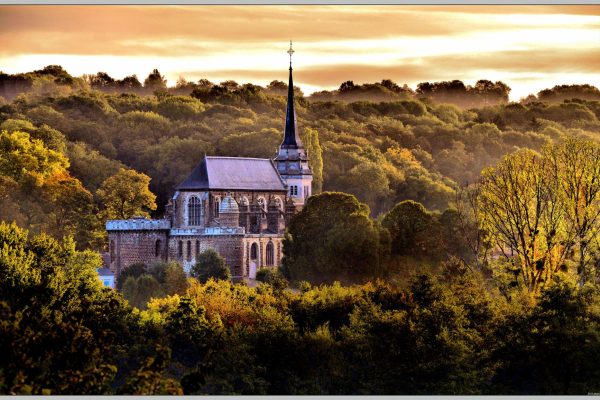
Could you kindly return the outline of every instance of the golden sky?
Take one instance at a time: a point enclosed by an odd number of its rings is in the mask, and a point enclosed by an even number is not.
[[[307,94],[317,90],[337,88],[346,79],[356,83],[375,82],[388,78],[415,88],[418,82],[459,79],[471,85],[479,79],[502,80],[512,88],[511,99],[516,99],[557,84],[587,83],[600,87],[600,6],[419,6],[397,5],[375,6],[360,5],[234,6],[82,6],[60,5],[56,6],[0,6],[0,70],[7,73],[25,72],[58,63],[75,76],[103,71],[117,79],[136,73],[142,81],[154,67],[167,77],[169,85],[174,85],[179,75],[191,81],[203,78],[218,82],[228,79],[265,85],[272,80],[287,80],[289,39],[294,40],[294,82]]]

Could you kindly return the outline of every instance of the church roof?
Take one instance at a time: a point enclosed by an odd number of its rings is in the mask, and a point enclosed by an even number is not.
[[[221,190],[246,190],[269,191],[286,191],[285,186],[273,163],[270,159],[206,156],[192,172],[177,188],[177,190],[204,190],[208,189]]]

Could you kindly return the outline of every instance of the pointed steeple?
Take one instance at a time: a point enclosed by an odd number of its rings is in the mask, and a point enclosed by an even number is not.
[[[294,51],[292,47],[292,42],[290,39],[290,49],[287,51],[290,56],[288,91],[285,128],[284,133],[284,139],[281,145],[281,148],[293,149],[302,147],[302,144],[298,134],[297,125],[297,120],[294,102],[294,89],[292,71],[292,55]]]
[[[288,192],[287,197],[293,209],[302,208],[305,200],[312,194],[312,173],[307,155],[298,134],[297,120],[294,102],[294,89],[292,71],[292,54],[294,53],[291,40],[288,52],[290,59],[288,93],[284,138],[273,161],[280,176],[287,186]]]

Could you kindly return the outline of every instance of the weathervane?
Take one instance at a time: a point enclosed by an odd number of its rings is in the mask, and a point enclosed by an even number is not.
[[[290,40],[290,47],[288,51],[286,52],[289,54],[290,58],[290,70],[292,67],[292,56],[295,51],[293,50],[292,45],[292,40]]]

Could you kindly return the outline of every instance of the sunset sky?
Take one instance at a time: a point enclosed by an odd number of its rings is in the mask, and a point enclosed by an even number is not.
[[[218,82],[228,79],[265,85],[275,79],[286,81],[289,39],[294,41],[295,83],[307,94],[317,90],[338,88],[342,81],[352,80],[356,83],[375,82],[388,78],[415,88],[418,82],[459,79],[471,85],[479,79],[502,80],[512,88],[512,101],[556,84],[588,83],[600,87],[600,6],[317,6],[312,5],[286,6],[64,6],[0,6],[0,70],[7,73],[26,72],[52,64],[60,64],[73,75],[103,71],[118,79],[136,73],[141,82],[154,67],[167,77],[169,85],[174,85],[179,76],[193,81],[203,78]]]

